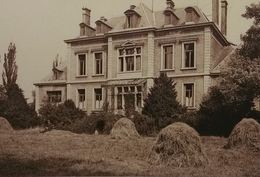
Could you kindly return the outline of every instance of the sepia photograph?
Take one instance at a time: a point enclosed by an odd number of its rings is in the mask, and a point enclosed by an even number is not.
[[[69,176],[149,176],[194,177],[260,177],[260,0],[0,0],[0,177]]]

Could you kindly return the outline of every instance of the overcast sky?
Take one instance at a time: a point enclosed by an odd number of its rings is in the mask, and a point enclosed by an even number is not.
[[[79,23],[81,22],[82,6],[87,7],[91,9],[91,20],[92,24],[102,16],[109,18],[116,16],[122,15],[125,10],[132,4],[138,5],[142,0],[0,0],[0,54],[2,60],[10,42],[15,42],[17,49],[18,79],[18,83],[25,92],[26,98],[31,98],[31,93],[34,88],[32,83],[40,80],[51,71],[52,61],[58,53],[66,61],[66,46],[63,40],[72,38],[79,35]],[[259,1],[257,0],[228,0],[229,4],[228,9],[228,39],[234,43],[239,44],[240,40],[240,34],[244,33],[250,27],[251,22],[241,17],[241,14],[245,12],[245,6]],[[185,7],[189,5],[198,5],[210,19],[211,17],[211,0],[174,0],[176,7]],[[165,0],[154,0],[154,10],[162,10],[166,7]],[[152,0],[143,0],[148,7],[152,7]],[[0,71],[2,74],[2,69],[0,66]],[[1,65],[4,63],[1,60]]]

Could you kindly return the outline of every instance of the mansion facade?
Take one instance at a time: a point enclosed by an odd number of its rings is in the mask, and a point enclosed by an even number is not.
[[[227,8],[228,4],[226,0],[212,0],[212,20],[209,20],[199,8],[195,6],[180,8],[175,8],[175,3],[171,0],[167,0],[165,7],[162,11],[154,11],[150,9],[142,3],[138,6],[132,5],[126,10],[122,16],[109,19],[102,17],[94,23],[97,25],[93,28],[90,24],[91,10],[83,7],[83,19],[80,25],[80,35],[73,39],[65,40],[68,49],[67,64],[60,63],[58,60],[54,62],[52,72],[46,78],[35,84],[36,90],[36,111],[46,101],[54,103],[61,103],[68,99],[73,100],[77,107],[89,113],[102,110],[104,105],[116,113],[123,113],[126,102],[133,105],[137,111],[141,111],[144,104],[144,100],[153,84],[153,79],[159,76],[162,71],[175,80],[178,101],[190,109],[196,109],[198,108],[203,96],[215,82],[215,78],[219,75],[219,65],[232,53],[233,48],[226,38],[227,26]]]

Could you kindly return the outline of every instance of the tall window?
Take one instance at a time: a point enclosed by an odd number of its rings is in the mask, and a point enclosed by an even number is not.
[[[141,108],[142,106],[142,100],[143,96],[142,91],[142,87],[140,86],[126,86],[124,87],[117,87],[117,109],[122,109],[126,106],[124,105],[132,106],[134,108]]]
[[[61,101],[61,91],[47,91],[48,99],[49,102],[52,103],[60,103]]]
[[[184,96],[185,106],[189,108],[193,108],[195,107],[195,103],[194,90],[194,84],[192,83],[190,84],[184,84]]]
[[[95,74],[99,75],[97,74],[103,74],[103,53],[101,52],[97,53],[94,53],[95,61]]]
[[[137,71],[140,71],[141,69],[141,47],[131,47],[133,48],[119,49],[119,72]]]
[[[173,69],[173,56],[174,58],[173,51],[173,45],[164,45],[166,46],[162,46],[162,70]]]
[[[79,71],[79,75],[82,76],[86,75],[86,55],[84,54],[79,54],[78,57],[78,65],[79,69],[78,67]]]
[[[98,110],[102,109],[103,105],[102,93],[102,89],[100,88],[96,88],[98,89],[94,89],[95,95],[95,109]]]
[[[80,109],[84,109],[85,107],[85,89],[78,89],[78,108]]]
[[[186,68],[195,68],[195,42],[192,42],[188,43],[183,43],[183,67]]]

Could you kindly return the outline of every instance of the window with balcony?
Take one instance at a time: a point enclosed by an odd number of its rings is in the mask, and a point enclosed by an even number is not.
[[[83,110],[85,107],[85,89],[78,89],[78,108]]]
[[[131,47],[133,48],[119,49],[119,57],[118,62],[119,60],[118,69],[119,67],[119,72],[123,72],[140,71],[141,69],[141,47]]]
[[[101,110],[103,106],[103,101],[102,92],[102,88],[98,88],[94,89],[94,95],[95,93],[94,98],[95,96],[94,101],[94,106],[95,110]]]
[[[195,106],[194,85],[194,83],[190,83],[188,84],[184,84],[184,105],[189,108],[194,108]]]

